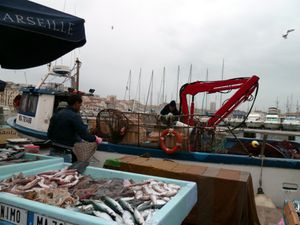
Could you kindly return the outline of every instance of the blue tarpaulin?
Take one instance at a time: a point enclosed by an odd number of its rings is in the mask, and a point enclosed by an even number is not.
[[[76,48],[84,45],[86,41],[85,37],[84,20],[75,16],[32,2],[25,0],[0,0],[0,64],[2,68],[13,69],[21,69],[33,67],[45,64],[54,60]]]

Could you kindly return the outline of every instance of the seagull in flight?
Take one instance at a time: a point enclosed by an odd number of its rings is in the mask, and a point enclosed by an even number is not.
[[[295,29],[288,29],[285,35],[284,33],[282,36],[284,39],[287,39],[288,34],[291,32],[295,31]]]

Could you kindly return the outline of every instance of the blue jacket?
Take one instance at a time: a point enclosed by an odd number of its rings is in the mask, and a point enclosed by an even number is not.
[[[56,143],[73,147],[75,143],[80,142],[82,139],[89,142],[93,142],[97,139],[95,136],[88,133],[87,126],[83,122],[79,113],[76,112],[72,107],[68,106],[68,107],[57,112],[52,116],[48,130],[48,137],[51,141]]]

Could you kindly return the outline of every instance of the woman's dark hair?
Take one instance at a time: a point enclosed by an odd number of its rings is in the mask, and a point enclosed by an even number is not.
[[[82,99],[81,95],[75,94],[73,95],[71,95],[68,100],[69,101],[67,101],[69,106],[71,106],[75,104],[76,102],[81,103],[82,103]]]

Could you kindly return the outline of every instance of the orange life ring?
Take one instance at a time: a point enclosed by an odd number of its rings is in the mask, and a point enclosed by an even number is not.
[[[160,145],[163,150],[168,154],[171,154],[175,152],[180,148],[182,143],[182,139],[181,135],[177,133],[174,129],[170,128],[168,129],[164,129],[166,130],[162,131],[160,138]],[[176,140],[176,145],[172,148],[168,148],[166,145],[165,140],[165,136],[170,135],[170,134],[175,136]]]

